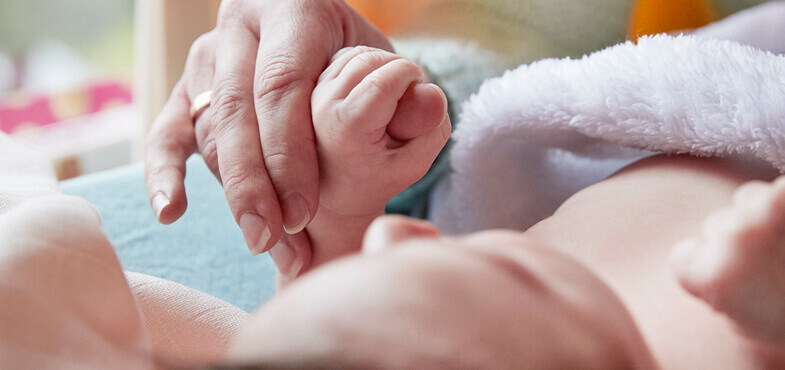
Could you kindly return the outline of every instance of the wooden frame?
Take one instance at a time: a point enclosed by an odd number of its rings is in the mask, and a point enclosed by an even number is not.
[[[196,38],[214,28],[220,0],[135,0],[135,61],[134,94],[139,113],[139,123],[132,150],[134,160],[142,160],[145,139],[155,118],[162,108],[174,86],[180,77],[190,46]]]

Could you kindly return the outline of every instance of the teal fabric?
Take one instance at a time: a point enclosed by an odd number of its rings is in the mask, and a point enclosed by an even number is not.
[[[183,217],[172,225],[161,225],[156,221],[148,203],[141,163],[61,182],[61,187],[65,193],[82,197],[94,204],[102,217],[104,230],[114,247],[125,270],[142,273],[174,281],[222,299],[250,312],[272,296],[275,289],[275,267],[268,255],[251,256],[228,207],[222,187],[210,172],[200,156],[194,155],[187,163],[186,190],[189,202],[187,211]],[[427,176],[389,206],[398,213],[414,214],[416,209],[423,207],[433,185],[449,169],[445,150]]]
[[[249,312],[273,295],[275,286],[274,266],[267,254],[253,258],[249,253],[239,229],[234,221],[225,199],[223,189],[207,168],[200,156],[193,156],[187,163],[186,189],[189,201],[188,211],[178,222],[168,226],[158,224],[148,204],[143,175],[142,165],[134,165],[62,182],[61,187],[65,193],[81,196],[94,204],[102,216],[104,229],[116,250],[124,269],[171,280],[220,298]]]

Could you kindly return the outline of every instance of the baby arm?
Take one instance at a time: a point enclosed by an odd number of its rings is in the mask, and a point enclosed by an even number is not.
[[[446,98],[440,89],[434,85],[425,83],[424,71],[412,62],[389,52],[366,47],[342,49],[321,76],[312,96],[312,111],[320,171],[320,201],[318,210],[313,220],[306,230],[312,249],[312,256],[308,268],[313,268],[336,258],[359,251],[363,235],[370,222],[383,213],[387,201],[424,176],[449,137],[451,128],[446,109]]]
[[[681,284],[688,292],[703,300],[717,311],[726,315],[742,333],[759,343],[764,351],[775,349],[782,356],[785,352],[785,264],[785,183],[784,176],[771,183],[757,181],[749,183],[739,188],[734,195],[732,205],[715,213],[706,219],[701,234],[680,243],[674,251],[672,258],[674,269]]]

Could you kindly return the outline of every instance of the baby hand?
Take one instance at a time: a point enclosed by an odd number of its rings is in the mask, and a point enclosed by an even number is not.
[[[283,285],[305,272],[340,257],[359,252],[365,230],[372,221],[383,213],[385,204],[394,196],[424,176],[449,137],[450,123],[446,111],[446,98],[437,86],[424,83],[424,72],[412,62],[391,53],[367,47],[355,47],[341,50],[321,76],[312,96],[312,111],[320,175],[320,198],[318,211],[304,233],[288,236],[270,252],[281,273],[279,283]]]
[[[449,137],[451,129],[445,95],[437,86],[423,82],[426,78],[422,69],[409,60],[382,50],[366,47],[345,48],[335,55],[331,64],[321,76],[312,96],[312,110],[320,170],[320,207],[344,216],[360,216],[381,213],[388,200],[424,176]]]

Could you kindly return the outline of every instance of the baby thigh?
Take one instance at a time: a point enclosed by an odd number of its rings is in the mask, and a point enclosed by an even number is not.
[[[752,169],[748,164],[733,160],[697,158],[686,156],[658,156],[639,161],[604,181],[580,191],[569,199],[549,218],[532,227],[526,233],[547,243],[578,259],[601,277],[619,296],[629,309],[656,358],[664,368],[748,368],[758,361],[751,353],[752,343],[737,334],[730,322],[681,288],[668,266],[670,252],[677,242],[698,232],[708,214],[730,204],[733,192],[744,182],[755,179],[770,180],[776,173],[763,167]]]

